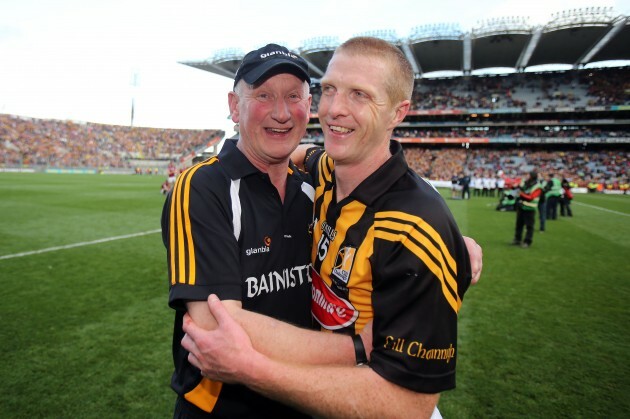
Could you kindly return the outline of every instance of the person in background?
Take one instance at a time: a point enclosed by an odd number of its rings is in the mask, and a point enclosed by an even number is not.
[[[532,170],[527,179],[523,180],[520,186],[519,197],[517,201],[516,221],[515,234],[512,244],[520,246],[524,248],[528,248],[533,244],[535,216],[539,198],[542,191],[538,179],[538,175],[536,171]],[[523,231],[524,227],[526,232],[523,240]]]
[[[500,199],[499,203],[496,208],[497,211],[514,211],[516,202],[516,196],[519,192],[509,189],[503,189]]]
[[[539,228],[540,233],[545,232],[546,225],[547,211],[547,202],[546,195],[550,190],[552,185],[551,176],[548,177],[550,178],[546,181],[543,179],[540,180],[541,192],[538,203]]]
[[[462,191],[461,198],[464,199],[470,199],[470,186],[471,178],[469,174],[467,173],[463,173],[461,179],[460,177],[460,182],[462,187]]]
[[[560,200],[561,216],[567,216],[572,217],[571,202],[573,198],[573,194],[571,190],[571,186],[569,182],[566,178],[563,178],[561,183],[562,189],[562,194]]]
[[[550,186],[548,190],[545,194],[546,195],[547,217],[545,217],[549,220],[556,220],[557,218],[559,202],[561,195],[562,191],[561,182],[552,172],[549,176],[549,180]]]
[[[505,179],[503,176],[502,171],[501,173],[498,177],[497,175],[497,192],[499,197],[503,196],[503,192],[505,187]]]

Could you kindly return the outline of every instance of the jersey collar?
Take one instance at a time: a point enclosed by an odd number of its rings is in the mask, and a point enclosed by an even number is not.
[[[370,206],[382,195],[388,191],[396,181],[406,173],[409,168],[405,159],[402,147],[398,141],[390,140],[390,151],[392,155],[385,163],[363,181],[350,195],[354,198]]]
[[[236,146],[238,139],[236,138],[231,138],[226,140],[218,156],[227,173],[232,180],[241,179],[247,176],[255,174],[261,174],[262,172],[255,167]],[[288,176],[295,174],[298,170],[296,166],[290,161],[288,169]]]

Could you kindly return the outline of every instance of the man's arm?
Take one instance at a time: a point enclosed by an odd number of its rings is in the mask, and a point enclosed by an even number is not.
[[[246,331],[253,343],[253,348],[271,358],[290,362],[317,365],[333,364],[342,365],[355,365],[355,359],[354,346],[349,336],[345,335],[328,333],[300,328],[279,320],[243,309],[240,301],[226,300],[222,302],[225,308],[230,314]],[[203,330],[216,330],[217,324],[208,307],[209,303],[205,301],[187,302],[188,315],[185,320]],[[372,347],[371,336],[371,327],[366,327],[362,334],[364,345],[369,356]],[[195,339],[197,345],[205,345],[212,338],[210,334],[199,333]],[[190,336],[185,336],[181,343],[186,349],[186,343],[190,344]]]
[[[332,364],[353,365],[355,358],[354,347],[350,339],[344,335],[335,334],[303,329],[275,319],[243,309],[240,301],[226,300],[223,303],[235,320],[246,330],[252,341],[256,350],[274,359],[281,359],[291,362],[303,363],[316,365],[321,364]],[[210,312],[207,301],[187,302],[188,312],[196,324],[206,330],[212,330],[216,327],[216,323]],[[463,236],[470,259],[472,276],[471,284],[475,284],[479,281],[483,265],[483,254],[482,249],[473,238]],[[372,346],[372,340],[371,327],[366,327],[361,334],[369,358]],[[207,336],[199,335],[199,339],[208,339]],[[335,351],[324,350],[328,348],[335,348]],[[305,152],[310,146],[304,148]]]
[[[430,417],[439,398],[439,394],[427,394],[414,392],[387,381],[368,367],[299,365],[269,358],[256,350],[247,334],[229,314],[216,296],[212,295],[208,300],[209,311],[217,319],[217,329],[207,333],[188,319],[184,321],[184,330],[191,339],[183,345],[190,352],[189,361],[202,370],[202,374],[211,379],[226,382],[239,382],[266,396],[297,407],[315,416],[334,417]]]
[[[290,157],[293,162],[297,167],[304,171],[304,162],[308,149],[316,146],[309,144],[300,144],[291,155]]]
[[[483,254],[481,246],[473,239],[464,235],[463,238],[469,255],[471,266],[471,284],[475,284],[479,281],[483,265]]]

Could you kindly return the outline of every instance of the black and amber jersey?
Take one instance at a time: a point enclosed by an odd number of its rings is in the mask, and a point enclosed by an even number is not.
[[[412,390],[427,393],[437,393],[454,387],[457,341],[457,315],[470,282],[470,262],[463,238],[448,207],[437,191],[408,167],[400,143],[392,141],[390,145],[392,156],[385,164],[361,183],[348,197],[336,203],[334,163],[322,149],[310,150],[304,163],[314,182],[315,198],[312,259],[313,271],[312,313],[323,329],[351,334],[359,331],[373,319],[373,349],[369,366],[385,379]]]
[[[173,388],[180,396],[214,417],[302,417],[296,411],[257,394],[242,386],[217,383],[201,377],[200,372],[187,361],[188,352],[181,347],[183,315],[186,301],[204,301],[212,292],[222,299],[241,300],[243,308],[304,327],[312,327],[312,318],[309,311],[311,289],[310,266],[310,225],[312,221],[313,189],[307,176],[300,172],[291,164],[288,169],[284,203],[267,175],[254,167],[236,146],[235,142],[228,140],[218,156],[193,166],[181,174],[165,204],[162,216],[163,239],[166,246],[170,284],[169,305],[176,310],[173,340],[173,353],[175,368],[171,383]]]

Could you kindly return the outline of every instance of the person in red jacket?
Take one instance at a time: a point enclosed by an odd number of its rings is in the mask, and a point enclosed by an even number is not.
[[[567,179],[564,177],[561,184],[562,188],[563,194],[560,199],[561,216],[567,216],[572,217],[572,211],[570,205],[573,198],[573,193],[572,195],[571,187]]]

